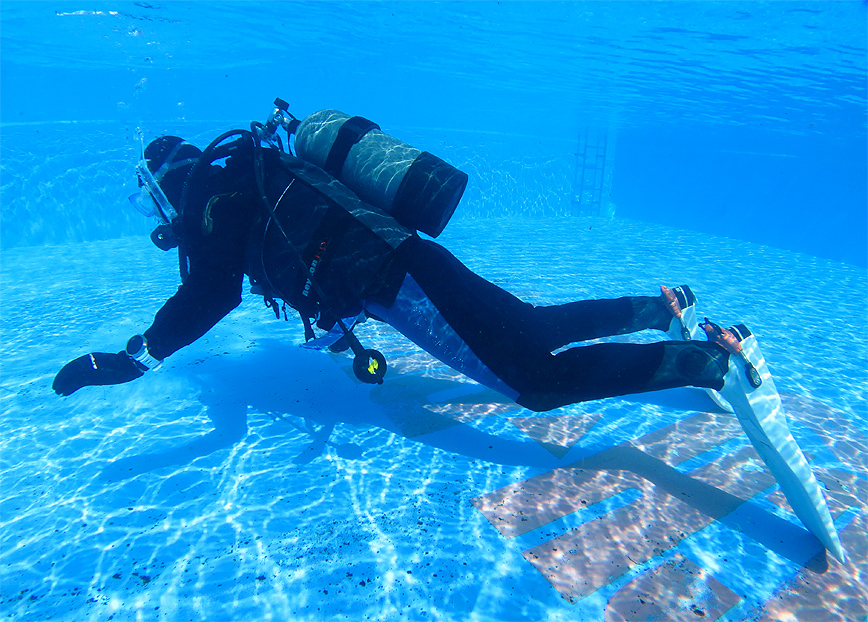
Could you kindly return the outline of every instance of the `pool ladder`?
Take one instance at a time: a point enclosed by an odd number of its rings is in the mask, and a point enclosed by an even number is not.
[[[602,215],[611,216],[613,211],[609,196],[611,189],[611,170],[613,163],[613,155],[608,148],[610,139],[606,133],[592,134],[586,131],[579,133],[575,155],[576,159],[571,198],[571,214],[575,216],[597,216]]]

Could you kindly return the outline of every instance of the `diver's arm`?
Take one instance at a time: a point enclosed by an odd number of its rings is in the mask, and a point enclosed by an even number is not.
[[[197,270],[194,265],[187,280],[183,283],[176,294],[166,302],[156,315],[153,324],[143,333],[147,341],[149,354],[157,360],[161,360],[197,340],[240,304],[243,278],[243,272],[241,268],[225,270],[217,268]]]
[[[144,334],[151,354],[155,359],[161,360],[197,340],[232,310],[240,304],[244,274],[246,241],[253,212],[240,195],[217,195],[209,200],[205,215],[200,219],[191,218],[188,229],[190,271],[188,276],[173,297],[169,299],[156,315],[153,323]],[[201,222],[207,222],[207,233],[205,227]]]
[[[57,394],[67,396],[85,386],[110,385],[125,383],[142,376],[145,371],[158,367],[164,358],[199,338],[240,303],[243,273],[239,271],[220,274],[205,270],[193,271],[178,291],[158,312],[152,325],[142,336],[134,336],[128,343],[126,349],[115,354],[97,352],[82,356],[65,365],[55,377],[52,387]]]
[[[65,366],[56,376],[53,387],[58,394],[69,395],[83,386],[125,383],[139,377],[147,370],[155,368],[168,356],[197,340],[240,303],[244,274],[248,237],[258,214],[257,204],[243,192],[228,192],[219,194],[213,189],[209,199],[194,203],[203,207],[199,211],[191,210],[184,215],[184,228],[190,265],[189,275],[176,292],[157,313],[151,326],[141,335],[134,336],[123,351],[116,354],[94,353],[79,357]],[[237,182],[234,186],[243,187],[243,182]]]
[[[57,374],[53,386],[55,392],[61,395],[68,395],[85,386],[117,384],[131,381],[141,376],[143,372],[158,366],[164,358],[198,339],[241,302],[245,249],[244,245],[248,222],[236,215],[240,210],[222,212],[215,209],[213,235],[196,239],[190,250],[190,273],[175,295],[170,298],[157,313],[151,327],[141,336],[136,336],[131,339],[127,349],[116,354],[94,353],[80,357],[69,363]]]

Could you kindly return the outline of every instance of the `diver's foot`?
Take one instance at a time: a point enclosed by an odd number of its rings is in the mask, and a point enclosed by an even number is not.
[[[701,334],[696,318],[695,311],[696,298],[689,286],[683,285],[671,289],[661,284],[660,289],[664,305],[672,317],[669,328],[666,332],[673,340],[694,340],[699,338]]]
[[[669,328],[666,332],[670,339],[686,341],[693,340],[700,340],[706,333],[699,325],[696,314],[696,297],[688,285],[682,285],[671,289],[661,284],[661,298],[672,317]],[[705,389],[709,396],[719,408],[727,412],[733,412],[731,405],[715,389]]]
[[[701,326],[708,338],[709,342],[715,343],[731,354],[730,363],[741,366],[746,379],[751,387],[755,389],[762,385],[762,379],[759,373],[745,352],[741,343],[753,335],[745,325],[736,325],[728,329],[723,328],[705,318]]]

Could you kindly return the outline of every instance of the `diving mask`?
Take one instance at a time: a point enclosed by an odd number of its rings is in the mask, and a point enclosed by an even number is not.
[[[142,141],[140,157],[136,170],[140,190],[129,197],[131,204],[141,213],[146,216],[153,216],[159,219],[162,224],[169,225],[177,218],[178,212],[168,199],[159,182],[163,180],[166,174],[180,168],[194,165],[199,157],[174,160],[182,147],[191,145],[185,141],[180,140],[164,158],[162,163],[158,169],[152,173],[145,155],[144,141]]]
[[[143,157],[136,168],[140,186],[140,190],[129,197],[130,204],[142,214],[149,217],[153,216],[158,218],[163,224],[171,224],[178,214],[167,198],[147,166],[146,162]]]

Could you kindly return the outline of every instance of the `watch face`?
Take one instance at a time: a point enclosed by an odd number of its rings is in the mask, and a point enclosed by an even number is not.
[[[141,335],[136,335],[127,342],[126,349],[127,354],[133,357],[141,355],[144,349],[144,337]]]

